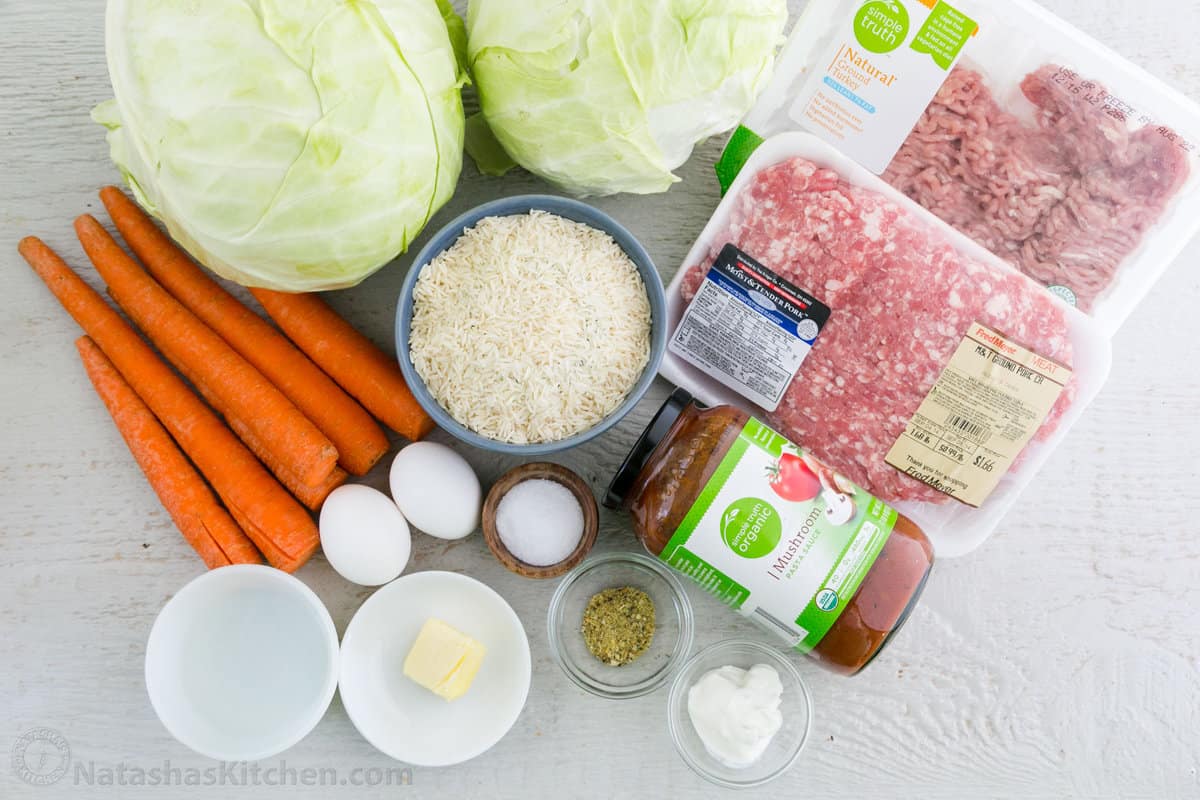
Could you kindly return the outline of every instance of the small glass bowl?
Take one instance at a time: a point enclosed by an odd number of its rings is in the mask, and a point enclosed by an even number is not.
[[[567,676],[580,687],[598,696],[610,699],[622,699],[642,696],[664,685],[686,657],[693,643],[694,625],[690,603],[679,580],[657,561],[643,554],[617,551],[590,558],[571,571],[559,584],[550,603],[548,615],[548,637],[554,657]],[[581,630],[584,611],[591,597],[603,589],[631,586],[646,592],[654,602],[656,623],[653,639],[647,651],[631,663],[616,667],[607,665],[595,658],[587,648]]]
[[[812,698],[798,671],[787,655],[769,646],[748,640],[726,640],[707,647],[687,661],[673,680],[668,701],[668,722],[672,740],[682,759],[698,774],[716,784],[729,788],[747,788],[765,784],[786,772],[797,759],[810,734],[812,719]],[[729,665],[746,669],[756,664],[766,664],[777,669],[783,687],[781,706],[783,723],[760,758],[747,768],[733,768],[725,765],[708,751],[693,726],[687,707],[688,691],[702,675],[713,669]]]

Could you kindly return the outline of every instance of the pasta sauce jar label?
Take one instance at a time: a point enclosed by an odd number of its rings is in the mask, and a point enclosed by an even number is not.
[[[725,603],[780,635],[799,651],[808,652],[820,642],[858,590],[896,524],[897,511],[833,471],[759,421],[750,418],[658,558],[700,583]]]

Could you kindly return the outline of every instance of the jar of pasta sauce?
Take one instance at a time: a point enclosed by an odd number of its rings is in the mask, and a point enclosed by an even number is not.
[[[916,524],[754,418],[731,406],[702,407],[687,393],[678,389],[651,421],[609,486],[604,505],[629,511],[636,534],[650,553],[701,584],[731,607],[772,630],[794,647],[837,673],[854,674],[863,668],[894,636],[918,601],[934,561],[932,545]]]

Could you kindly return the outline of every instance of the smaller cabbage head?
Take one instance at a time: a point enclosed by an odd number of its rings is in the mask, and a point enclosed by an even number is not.
[[[461,102],[465,30],[446,0],[108,0],[105,46],[115,99],[97,107],[92,116],[108,128],[111,154],[141,205],[164,221],[171,235],[212,271],[245,285],[297,292],[340,288],[356,284],[402,252],[453,191],[460,172],[465,122]]]
[[[782,41],[787,15],[786,0],[470,0],[468,15],[468,64],[479,94],[485,128],[473,119],[468,125],[467,148],[483,172],[498,174],[505,168],[504,152],[519,165],[577,196],[663,192],[678,180],[672,171],[686,161],[696,143],[735,126],[770,78],[775,51]],[[487,128],[500,146],[488,141]]]

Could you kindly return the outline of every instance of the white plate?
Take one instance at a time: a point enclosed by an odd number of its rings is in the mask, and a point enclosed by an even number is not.
[[[152,628],[146,648],[145,679],[152,706],[165,727],[177,740],[203,755],[223,761],[250,761],[271,757],[293,746],[312,730],[327,710],[337,685],[337,633],[329,613],[316,595],[295,577],[270,567],[257,565],[233,565],[206,572],[183,587],[161,610]]]
[[[408,574],[381,588],[361,606],[345,631],[342,643],[340,693],[347,713],[363,737],[386,755],[413,765],[433,767],[460,763],[483,753],[501,739],[514,724],[526,702],[531,678],[531,661],[527,637],[521,623],[509,604],[493,590],[470,577],[448,572],[433,571]],[[434,616],[481,642],[488,649],[479,672],[467,694],[449,703],[403,675],[403,663],[423,623]]]

